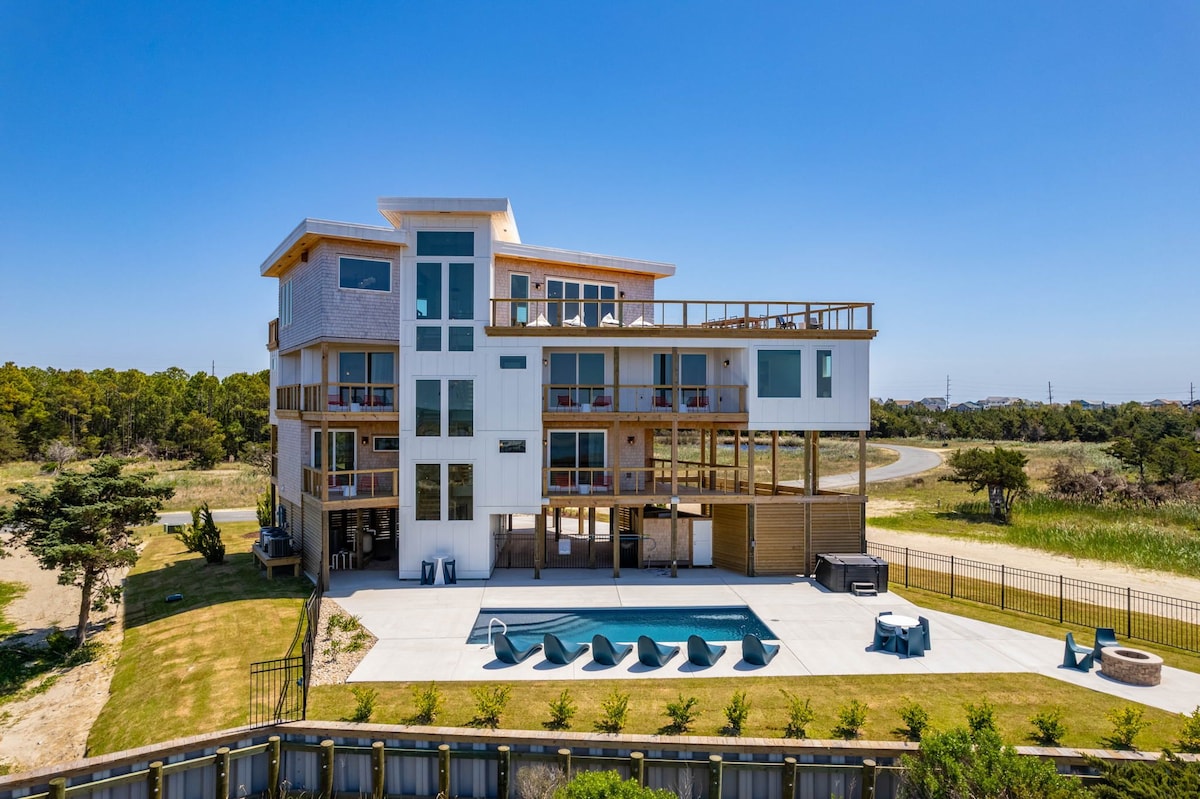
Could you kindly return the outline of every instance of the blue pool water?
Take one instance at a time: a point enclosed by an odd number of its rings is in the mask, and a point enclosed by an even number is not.
[[[589,642],[596,633],[604,634],[613,642],[632,643],[641,635],[647,635],[659,642],[685,643],[689,635],[697,634],[709,641],[737,642],[750,632],[764,639],[776,639],[774,634],[748,606],[724,607],[543,609],[481,609],[467,643],[486,643],[489,620],[496,617],[507,625],[507,633],[517,646],[524,647],[541,642],[545,633],[554,633],[567,643]],[[493,632],[503,631],[499,625],[493,625]]]

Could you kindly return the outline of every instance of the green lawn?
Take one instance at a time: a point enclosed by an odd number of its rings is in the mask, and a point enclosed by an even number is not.
[[[872,740],[902,740],[899,709],[907,700],[919,703],[930,713],[932,727],[943,729],[966,723],[965,703],[979,703],[985,698],[994,705],[999,729],[1008,743],[1028,744],[1029,717],[1042,708],[1062,707],[1068,732],[1064,745],[1097,748],[1112,730],[1104,714],[1128,703],[1112,696],[1031,674],[952,674],[948,675],[886,675],[818,677],[540,682],[509,683],[513,692],[500,726],[506,729],[541,729],[550,717],[548,702],[567,687],[579,709],[571,729],[591,732],[600,713],[600,703],[612,689],[631,695],[629,719],[624,732],[642,734],[662,733],[668,721],[664,710],[680,694],[698,697],[700,715],[689,734],[716,735],[725,723],[723,709],[735,691],[745,690],[752,709],[743,736],[781,737],[788,717],[782,688],[811,701],[816,716],[808,731],[809,738],[831,738],[839,709],[855,698],[871,708],[861,738]],[[410,683],[370,684],[379,694],[374,723],[406,723],[415,711]],[[310,691],[309,718],[335,720],[348,717],[356,705],[350,686],[321,686]],[[474,715],[475,702],[469,691],[472,684],[448,683],[437,685],[445,698],[445,712],[434,722],[440,726],[469,726]],[[1173,743],[1180,733],[1181,717],[1145,706],[1145,718],[1151,725],[1136,741],[1139,746],[1154,750]]]
[[[269,582],[257,569],[249,550],[259,530],[255,523],[226,523],[221,526],[228,553],[226,564],[208,566],[199,555],[187,553],[174,536],[151,535],[126,584],[125,634],[109,698],[89,736],[89,754],[98,754],[243,724],[248,722],[250,662],[285,656],[311,584],[303,578],[279,577]],[[166,603],[166,596],[182,592],[183,601]]]

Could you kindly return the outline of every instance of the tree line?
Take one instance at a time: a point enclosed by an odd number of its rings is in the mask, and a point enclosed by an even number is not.
[[[110,368],[90,371],[18,366],[9,361],[0,367],[0,462],[19,460],[58,460],[63,453],[85,457],[138,454],[161,458],[187,458],[200,468],[207,468],[231,456],[262,463],[269,438],[269,372],[236,373],[220,379],[201,371],[191,375],[176,366],[150,375],[135,369],[120,371]]]

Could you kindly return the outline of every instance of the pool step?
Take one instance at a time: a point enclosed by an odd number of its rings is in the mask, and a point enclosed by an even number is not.
[[[857,596],[877,596],[877,591],[876,586],[872,583],[868,582],[852,582],[850,586],[850,592]]]

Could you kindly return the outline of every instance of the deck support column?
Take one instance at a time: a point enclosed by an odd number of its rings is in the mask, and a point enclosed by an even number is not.
[[[541,575],[541,570],[545,557],[546,519],[546,510],[544,506],[535,517],[534,559],[533,574],[534,579],[540,579]]]
[[[614,505],[609,509],[610,517],[609,521],[610,535],[612,550],[613,572],[613,578],[620,578],[620,541],[619,510],[618,506]]]
[[[771,432],[771,481],[772,487],[771,494],[776,496],[779,492],[778,467],[778,455],[779,433],[776,429]]]
[[[749,485],[748,494],[752,496],[756,495],[755,453],[756,445],[756,431],[752,430],[748,434],[748,456],[747,461],[748,469]]]
[[[806,430],[803,437],[804,443],[804,455],[803,459],[804,469],[804,495],[809,498],[814,495],[813,476],[813,467],[812,462],[814,446],[813,433]],[[812,500],[806,500],[804,504],[804,537],[805,559],[805,572],[806,576],[812,573],[814,556],[812,541]]]
[[[867,493],[866,486],[867,454],[867,431],[861,430],[858,437],[859,449],[859,495],[865,497]],[[860,505],[860,552],[864,554],[867,552],[866,525],[866,501]]]
[[[676,496],[672,496],[671,509],[671,524],[670,528],[671,544],[671,577],[676,579],[678,575],[677,566],[677,541],[678,519],[678,505]]]
[[[320,393],[317,400],[318,407],[321,411],[321,431],[318,445],[321,449],[321,471],[318,477],[320,484],[318,488],[318,495],[322,503],[320,510],[321,520],[321,540],[319,548],[320,558],[319,575],[323,588],[327,590],[330,586],[330,563],[332,555],[330,537],[329,514],[324,504],[328,502],[329,485],[330,455],[328,443],[329,432],[328,411],[328,343],[321,343],[321,372]]]

